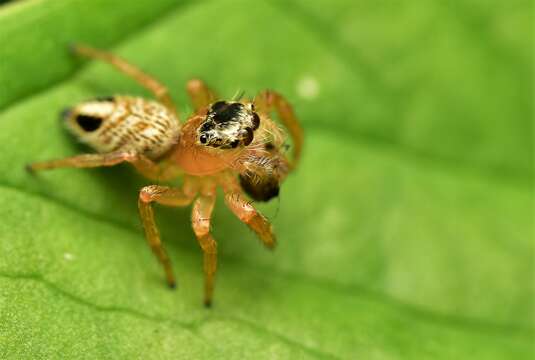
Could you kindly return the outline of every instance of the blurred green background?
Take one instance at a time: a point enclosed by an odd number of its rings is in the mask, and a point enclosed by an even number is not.
[[[208,358],[531,359],[534,354],[533,113],[533,2],[527,1],[450,0],[446,1],[303,1],[138,1],[26,0],[0,6],[0,314],[0,358]],[[284,184],[279,201],[259,206],[274,224],[280,243],[274,254],[264,250],[258,240],[218,202],[212,227],[219,244],[219,266],[214,309],[202,308],[202,256],[189,225],[189,209],[156,208],[157,217],[180,284],[176,292],[165,288],[161,270],[145,243],[136,208],[137,190],[147,182],[127,167],[89,170],[60,170],[31,177],[22,170],[25,163],[84,152],[63,130],[57,115],[64,107],[97,95],[128,94],[149,95],[131,81],[104,65],[72,58],[66,49],[71,42],[83,42],[116,52],[167,83],[184,119],[190,109],[183,85],[191,77],[202,77],[225,98],[242,89],[250,96],[265,88],[275,89],[289,97],[307,132],[302,166]]]

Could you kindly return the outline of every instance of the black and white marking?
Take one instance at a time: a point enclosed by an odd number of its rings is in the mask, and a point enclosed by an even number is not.
[[[238,102],[233,102],[219,101],[212,104],[204,122],[200,126],[198,132],[198,142],[203,145],[223,149],[230,149],[238,147],[239,145],[246,146],[250,144],[254,138],[254,130],[258,129],[260,123],[260,119],[252,104],[245,104]]]

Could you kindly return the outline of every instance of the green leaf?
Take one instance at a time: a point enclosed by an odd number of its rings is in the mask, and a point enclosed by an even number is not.
[[[0,358],[197,358],[532,359],[534,331],[533,230],[533,4],[528,1],[359,1],[213,1],[209,2],[137,1],[27,0],[0,7],[0,219]],[[214,308],[208,311],[201,306],[203,280],[201,254],[189,224],[189,209],[156,208],[157,218],[180,284],[176,292],[165,288],[162,270],[145,243],[135,204],[139,188],[148,182],[128,167],[88,170],[65,169],[30,176],[22,169],[26,163],[84,152],[64,131],[57,117],[62,108],[91,97],[116,93],[148,95],[134,83],[104,64],[83,62],[70,56],[66,46],[77,40],[118,53],[167,83],[184,119],[189,108],[183,84],[191,77],[202,77],[227,98],[242,89],[251,96],[263,88],[275,88],[290,98],[307,131],[302,165],[283,185],[280,200],[260,207],[273,222],[281,244],[273,254],[264,250],[257,239],[218,202],[213,227],[219,246],[219,265]]]

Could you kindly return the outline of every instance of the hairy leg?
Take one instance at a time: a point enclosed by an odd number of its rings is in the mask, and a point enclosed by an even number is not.
[[[140,173],[144,176],[152,180],[165,181],[171,180],[181,174],[181,170],[171,163],[167,163],[162,165],[154,162],[145,156],[130,152],[119,151],[105,154],[83,154],[65,158],[33,163],[27,165],[27,170],[31,172],[61,168],[88,168],[112,166],[125,162],[131,163],[136,169]]]
[[[265,246],[271,249],[275,247],[276,243],[276,239],[270,223],[259,211],[254,208],[252,204],[243,197],[241,192],[235,191],[225,193],[225,202],[228,208],[244,223],[257,234],[257,236],[261,239]]]
[[[139,155],[131,162],[132,164],[140,174],[149,179],[157,181],[168,181],[173,179],[177,177],[183,173],[183,171],[171,162],[156,163],[150,159],[143,155]]]
[[[186,87],[195,111],[197,113],[212,103],[216,100],[216,96],[212,90],[200,79],[193,79],[189,80]]]
[[[267,113],[269,113],[274,110],[277,112],[281,120],[289,131],[294,144],[293,159],[290,164],[291,168],[295,168],[300,158],[303,142],[303,130],[291,106],[284,97],[276,92],[269,90],[265,90],[255,97],[254,103],[258,110]]]
[[[45,170],[70,167],[73,168],[88,168],[108,166],[113,166],[123,162],[131,162],[136,161],[137,157],[136,153],[120,151],[118,152],[114,152],[103,154],[83,154],[65,158],[41,162],[37,162],[27,165],[27,169],[32,172],[35,171]]]
[[[86,57],[103,61],[113,66],[121,72],[132,78],[142,86],[152,92],[157,99],[176,114],[176,108],[170,96],[167,88],[158,81],[135,66],[123,59],[111,53],[79,44],[77,44],[72,47],[74,53]]]
[[[214,281],[217,265],[217,245],[210,232],[210,227],[211,217],[215,202],[215,193],[200,196],[194,203],[192,211],[192,225],[193,229],[203,253],[203,266],[205,277],[205,288],[204,303],[207,307],[211,306],[214,286]]]
[[[196,194],[190,193],[178,188],[173,188],[165,186],[152,185],[144,187],[140,192],[138,203],[139,211],[145,232],[146,239],[153,252],[157,257],[164,269],[168,285],[173,289],[176,283],[174,277],[170,260],[163,246],[157,226],[155,222],[153,209],[150,203],[155,202],[169,206],[186,206],[190,204]]]

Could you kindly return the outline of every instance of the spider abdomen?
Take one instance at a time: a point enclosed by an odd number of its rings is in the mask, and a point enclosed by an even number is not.
[[[174,113],[158,102],[147,100],[139,97],[119,96],[100,98],[84,102],[68,110],[64,114],[68,129],[81,141],[87,144],[99,152],[104,153],[118,151],[134,151],[150,158],[155,159],[167,152],[178,140],[180,132],[180,125]]]

